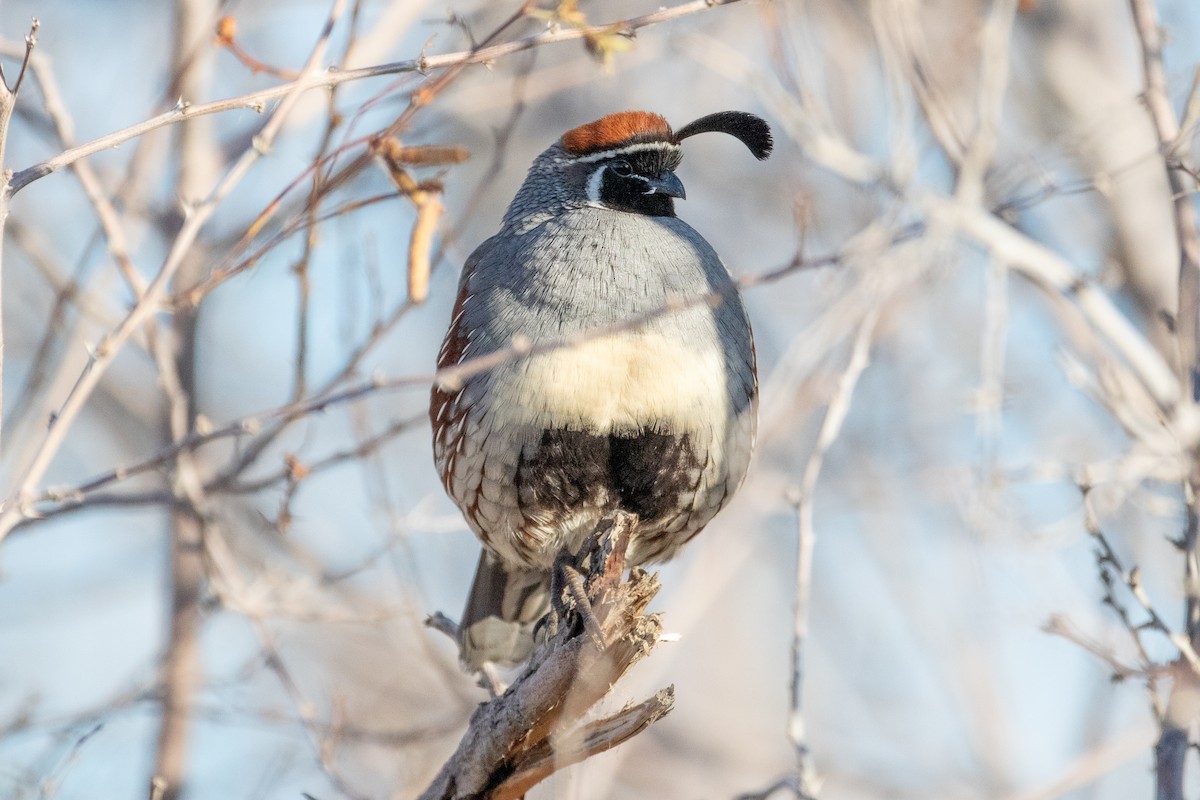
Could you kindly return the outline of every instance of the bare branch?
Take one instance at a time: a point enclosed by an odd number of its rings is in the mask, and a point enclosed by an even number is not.
[[[648,700],[598,722],[584,725],[582,718],[592,706],[601,700],[624,673],[653,649],[663,632],[658,616],[644,612],[659,588],[656,577],[635,568],[627,581],[623,579],[625,549],[636,526],[636,516],[620,513],[598,525],[589,559],[587,594],[605,641],[601,648],[570,614],[535,652],[526,671],[503,695],[478,707],[458,748],[422,796],[422,800],[447,800],[483,796],[514,800],[555,770],[622,743],[668,712],[674,700],[671,687]]]
[[[1135,667],[1121,661],[1109,648],[1090,638],[1076,628],[1063,615],[1053,615],[1042,627],[1043,632],[1066,639],[1103,662],[1111,669],[1114,680],[1126,680],[1132,677],[1141,677],[1147,674],[1145,667]]]
[[[955,194],[962,202],[973,205],[982,203],[984,196],[984,180],[986,172],[993,159],[1006,87],[1009,79],[1009,53],[1013,24],[1017,8],[1017,0],[997,0],[993,4],[983,32],[978,118],[975,130],[967,143],[962,159]]]
[[[284,98],[253,143],[213,189],[205,200],[190,210],[163,265],[140,299],[118,327],[101,340],[58,413],[51,422],[41,444],[31,462],[23,471],[17,486],[0,506],[0,542],[24,516],[30,493],[45,472],[64,440],[68,429],[122,346],[157,310],[157,304],[167,292],[173,278],[187,257],[202,227],[228,193],[237,185],[260,155],[268,150],[298,99],[303,81],[291,85],[291,90]],[[304,71],[306,76],[314,73],[327,47],[328,29],[312,51]]]
[[[12,172],[6,162],[6,148],[12,116],[15,109],[18,93],[26,73],[31,55],[36,44],[36,33],[41,23],[34,17],[29,34],[25,38],[26,46],[20,71],[14,85],[10,88],[4,75],[0,71],[0,177],[0,238],[3,242],[5,226],[10,212],[9,201],[12,191]],[[0,409],[3,409],[3,382],[5,349],[3,315],[0,313]],[[3,277],[2,261],[0,261],[0,278]],[[0,430],[0,442],[2,442],[2,430]],[[4,293],[0,290],[0,301]],[[0,287],[5,282],[0,279]]]
[[[183,501],[170,508],[169,632],[162,665],[162,707],[151,786],[166,800],[176,800],[185,793],[189,733],[192,723],[194,698],[202,683],[200,640],[202,621],[201,606],[205,584],[204,543],[211,511],[192,452],[181,451],[175,459],[172,491]],[[178,311],[150,337],[167,403],[162,428],[166,441],[179,441],[195,426],[197,389],[195,367],[197,331],[196,309]],[[173,73],[181,92],[199,92],[208,86],[212,63],[202,46],[218,6],[214,0],[176,0],[174,7],[175,32]],[[214,138],[206,120],[192,120],[179,129],[177,192],[188,202],[208,190],[218,175]],[[203,248],[198,246],[172,280],[189,280],[188,273],[204,269]]]
[[[1131,8],[1141,52],[1145,85],[1143,97],[1157,134],[1172,196],[1176,232],[1180,254],[1179,285],[1179,304],[1176,321],[1179,346],[1180,372],[1186,379],[1189,398],[1199,399],[1197,358],[1200,353],[1200,234],[1192,192],[1186,181],[1187,173],[1181,169],[1177,149],[1180,145],[1180,130],[1178,121],[1167,94],[1162,48],[1163,39],[1155,0],[1131,0]]]
[[[869,361],[870,347],[881,310],[885,304],[881,303],[869,311],[860,324],[853,344],[849,361],[827,406],[818,435],[793,501],[797,517],[797,546],[790,696],[788,734],[795,752],[796,766],[792,779],[797,796],[805,800],[815,800],[819,794],[821,782],[816,770],[808,743],[803,704],[803,684],[805,672],[805,653],[808,635],[813,557],[816,535],[813,519],[813,504],[816,487],[826,455],[840,434],[849,411],[855,388]]]
[[[1179,123],[1168,96],[1163,58],[1163,39],[1155,0],[1131,0],[1131,9],[1141,53],[1144,79],[1144,101],[1156,131],[1172,197],[1173,217],[1180,255],[1178,282],[1178,304],[1175,321],[1178,367],[1187,403],[1200,398],[1200,242],[1194,198],[1177,151],[1181,143]],[[1186,678],[1188,691],[1180,691],[1181,678],[1176,680],[1163,721],[1162,735],[1156,747],[1156,772],[1159,800],[1183,800],[1185,758],[1188,751],[1189,731],[1200,711],[1194,702],[1180,703],[1179,698],[1194,695],[1194,675],[1198,668],[1192,653],[1187,659],[1193,673]],[[1192,647],[1200,646],[1200,598],[1196,594],[1200,579],[1200,456],[1194,445],[1188,448],[1192,461],[1185,487],[1187,510],[1182,544],[1185,577],[1187,642]]]
[[[687,3],[613,23],[576,28],[559,28],[513,41],[500,43],[481,48],[343,71],[318,71],[309,66],[297,80],[266,89],[212,102],[197,104],[182,101],[170,111],[81,145],[15,173],[10,181],[7,194],[11,196],[32,182],[84,158],[168,125],[176,124],[186,119],[238,109],[247,109],[261,112],[269,101],[294,97],[311,89],[336,86],[347,82],[382,76],[418,72],[423,73],[488,62],[543,45],[585,39],[590,36],[605,35],[631,36],[639,29],[735,2],[740,0],[692,0]]]

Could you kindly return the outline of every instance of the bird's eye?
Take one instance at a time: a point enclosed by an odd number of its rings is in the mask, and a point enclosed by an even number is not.
[[[633,171],[631,164],[625,160],[617,160],[610,163],[610,168],[616,175],[624,177],[631,175]]]

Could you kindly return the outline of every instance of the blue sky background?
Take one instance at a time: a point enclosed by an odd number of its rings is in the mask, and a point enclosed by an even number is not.
[[[551,780],[531,797],[729,797],[769,785],[793,764],[786,732],[796,524],[787,491],[798,484],[862,316],[879,310],[870,358],[815,492],[816,548],[805,695],[810,742],[827,800],[886,798],[1122,799],[1150,794],[1156,725],[1139,682],[1114,683],[1098,659],[1040,629],[1055,613],[1128,662],[1135,658],[1128,635],[1105,607],[1073,473],[1125,465],[1134,443],[1108,409],[1067,377],[1069,361],[1108,380],[1110,356],[1062,300],[991,261],[979,244],[942,227],[895,246],[868,234],[926,218],[919,198],[952,194],[955,174],[885,49],[901,18],[921,33],[930,84],[966,133],[974,126],[984,3],[739,3],[643,30],[608,74],[574,42],[471,69],[404,134],[405,143],[465,144],[474,158],[445,170],[444,258],[436,265],[429,301],[406,316],[362,363],[360,377],[428,374],[448,318],[459,265],[493,231],[532,158],[566,129],[624,107],[655,109],[677,125],[725,107],[762,113],[776,129],[777,153],[763,165],[720,136],[690,140],[680,175],[689,193],[678,212],[710,240],[738,277],[784,265],[800,246],[811,258],[841,251],[845,263],[746,291],[760,358],[762,413],[757,458],[741,495],[663,574],[658,609],[682,641],[662,646],[613,692],[614,707],[675,683],[676,711],[636,740]],[[435,609],[458,615],[478,550],[432,470],[423,388],[377,394],[295,424],[250,472],[268,476],[291,454],[311,464],[410,416],[417,422],[372,455],[313,475],[294,496],[288,530],[277,528],[281,490],[216,497],[220,530],[262,627],[240,608],[207,602],[202,637],[203,678],[189,753],[188,798],[414,797],[453,747],[480,693],[458,670],[450,644],[420,624]],[[75,799],[145,797],[158,727],[157,673],[167,628],[167,515],[161,507],[117,507],[64,515],[23,528],[0,546],[0,797]],[[1073,186],[1019,211],[1012,224],[1094,280],[1153,342],[1161,334],[1143,299],[1171,289],[1175,254],[1164,180],[1137,96],[1141,80],[1125,2],[1042,0],[1017,16],[1008,50],[1011,71],[984,195],[994,205],[1048,185]],[[0,9],[0,35],[17,43],[34,15],[80,142],[132,124],[165,109],[171,3],[13,0]],[[199,407],[218,425],[289,401],[296,348],[295,238],[204,300],[198,356]],[[335,373],[379,317],[403,301],[411,205],[395,199],[325,223],[313,262],[308,370],[314,385]],[[81,268],[97,314],[58,346],[68,377],[130,305],[77,182],[63,171],[19,193],[11,215],[64,274]],[[57,457],[43,485],[72,485],[158,451],[162,396],[152,359],[134,344],[119,357]],[[1176,485],[1151,479],[1101,481],[1094,495],[1104,530],[1171,625],[1182,624],[1182,560],[1166,539],[1181,532],[1184,508]],[[203,235],[217,257],[311,160],[325,116],[324,95],[310,94],[272,151],[222,205]],[[13,403],[28,377],[53,295],[26,248],[8,239],[4,255],[5,404]],[[359,65],[466,48],[440,2],[364,2]],[[228,2],[242,47],[266,63],[300,66],[328,9],[324,2]],[[176,203],[171,131],[150,137],[136,201],[121,209],[137,267],[152,277],[167,249],[159,221]],[[1189,2],[1162,2],[1169,90],[1180,109],[1200,55],[1200,8]],[[806,124],[824,130],[901,178],[899,192],[852,181],[820,161],[799,137]],[[353,126],[360,135],[389,123],[416,83],[382,77],[338,90],[343,114],[381,97]],[[343,726],[330,762],[345,785],[330,781],[292,697],[262,657],[264,628],[319,723]],[[9,137],[6,164],[18,170],[59,151],[41,125],[40,94],[31,87]],[[982,436],[979,392],[996,304],[1003,308],[1000,429]],[[276,83],[216,51],[211,98],[231,96]],[[18,476],[44,418],[31,415],[7,431],[0,476]],[[263,119],[247,110],[214,116],[212,129],[227,153],[240,153]],[[91,159],[110,192],[132,173],[134,142]],[[389,190],[385,172],[369,168],[335,195],[349,201]],[[478,35],[511,11],[494,3],[452,7]],[[595,22],[639,14],[654,6],[626,1],[580,6]],[[225,442],[200,450],[201,469],[219,471],[232,451]],[[526,105],[504,150],[495,141],[518,97]],[[1153,657],[1166,662],[1176,655],[1161,637],[1146,636]],[[57,384],[41,400],[52,409],[70,384]],[[122,488],[161,487],[157,473]],[[339,59],[348,27],[341,24],[332,51]]]

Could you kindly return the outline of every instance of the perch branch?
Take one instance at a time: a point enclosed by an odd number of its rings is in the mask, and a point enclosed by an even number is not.
[[[481,705],[475,712],[459,745],[420,800],[449,800],[484,796],[497,800],[515,800],[554,771],[621,744],[669,712],[673,704],[673,687],[668,687],[647,700],[596,722],[582,723],[583,715],[609,693],[610,687],[659,642],[663,628],[657,615],[644,613],[659,587],[656,577],[634,567],[627,581],[623,577],[626,550],[638,520],[634,515],[619,513],[600,522],[588,548],[586,592],[606,642],[601,647],[584,630],[576,613],[572,613],[538,646],[526,670],[503,695]]]

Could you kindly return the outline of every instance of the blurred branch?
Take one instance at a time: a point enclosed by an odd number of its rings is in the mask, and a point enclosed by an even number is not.
[[[15,108],[18,94],[27,72],[30,59],[37,41],[36,37],[40,22],[34,17],[29,32],[25,38],[25,49],[23,59],[15,82],[10,86],[0,64],[0,172],[3,176],[0,186],[0,241],[3,241],[4,227],[9,215],[9,201],[12,191],[12,174],[5,162],[6,150],[9,128]],[[0,408],[3,408],[2,398],[4,353],[3,317],[0,313]],[[4,274],[0,260],[0,277]],[[4,249],[0,248],[0,258]],[[4,295],[0,291],[0,299]]]
[[[879,19],[874,26],[884,58],[893,55],[896,68],[909,86],[934,138],[950,162],[955,165],[961,165],[966,147],[966,140],[949,99],[933,79],[934,74],[930,64],[928,39],[914,12],[915,7],[909,4],[884,1],[872,5]]]
[[[299,81],[283,99],[252,144],[211,191],[207,198],[186,210],[185,219],[160,270],[119,326],[101,339],[58,413],[52,420],[33,459],[19,476],[16,487],[0,506],[0,542],[26,515],[30,495],[65,439],[67,431],[105,372],[125,343],[158,309],[158,303],[167,292],[173,278],[189,255],[201,229],[222,201],[247,173],[258,158],[268,150],[298,99],[303,84]],[[305,76],[314,73],[327,47],[330,30],[328,25],[312,51],[304,70]],[[345,1],[337,0],[336,11]]]
[[[128,285],[135,299],[145,290],[145,281],[132,262],[127,238],[115,207],[104,191],[99,178],[89,162],[82,160],[72,163],[72,169],[87,198],[94,208],[107,242],[107,251],[115,262],[119,272]],[[29,61],[29,68],[41,92],[46,113],[49,117],[59,145],[67,149],[75,146],[74,124],[63,101],[51,60],[45,53],[36,53]]]
[[[334,761],[335,743],[342,733],[336,726],[323,724],[318,718],[316,706],[305,694],[284,661],[273,634],[261,615],[242,609],[250,616],[268,667],[280,683],[292,704],[310,740],[325,775],[342,794],[351,800],[370,800],[367,796],[355,791],[337,769]]]
[[[102,245],[136,300],[145,289],[146,281],[131,259],[130,246],[118,207],[139,204],[133,190],[144,183],[143,176],[151,173],[147,167],[148,139],[138,140],[119,188],[109,196],[90,161],[81,160],[72,165],[80,186],[97,216],[99,226],[78,258],[69,281],[54,281],[57,292],[53,308],[47,318],[30,371],[15,401],[4,405],[4,423],[20,435],[6,441],[5,453],[16,464],[28,457],[38,429],[53,411],[54,395],[70,387],[73,360],[63,356],[70,350],[79,351],[83,345],[83,318],[71,318],[67,311],[73,306],[86,313],[88,304],[95,305],[106,301],[112,308],[103,315],[81,313],[81,317],[94,316],[93,324],[103,329],[116,327],[128,304],[117,297],[104,297],[105,293],[87,285],[93,251]],[[30,68],[41,93],[49,125],[60,147],[73,147],[75,143],[74,123],[63,101],[51,59],[43,52],[36,52],[30,61]],[[15,241],[22,233],[13,220],[6,233]],[[15,54],[14,47],[0,44],[0,52]],[[33,235],[26,230],[22,240],[30,242]],[[30,419],[40,420],[38,424],[27,424]]]
[[[179,800],[186,784],[188,745],[194,700],[203,680],[199,644],[202,622],[201,602],[205,588],[204,542],[211,513],[193,453],[183,450],[174,458],[172,491],[181,499],[169,509],[170,532],[169,581],[169,634],[162,662],[162,701],[155,761],[150,783],[154,796],[166,800]],[[178,309],[155,330],[155,320],[147,321],[161,384],[167,398],[161,434],[168,443],[187,436],[197,416],[196,350],[198,308]],[[211,80],[212,59],[206,46],[207,34],[218,9],[217,0],[175,0],[173,7],[174,32],[172,74],[180,92],[188,94],[204,92]],[[186,203],[203,195],[220,175],[216,140],[208,120],[194,119],[178,128],[177,165],[178,170],[177,193]],[[205,246],[198,241],[171,280],[189,282],[206,267]]]
[[[1154,0],[1131,0],[1131,10],[1141,53],[1144,78],[1143,98],[1156,131],[1172,197],[1173,217],[1179,250],[1178,300],[1175,327],[1180,373],[1187,403],[1200,398],[1200,270],[1200,235],[1190,179],[1177,151],[1181,145],[1179,123],[1167,93],[1163,53],[1163,36]],[[1188,660],[1192,674],[1177,676],[1162,721],[1162,735],[1155,749],[1158,800],[1183,800],[1185,758],[1189,750],[1189,730],[1194,726],[1198,710],[1193,685],[1199,668],[1193,657]],[[1186,449],[1192,459],[1185,487],[1187,513],[1182,545],[1186,599],[1186,634],[1191,647],[1200,647],[1200,525],[1200,456],[1194,443]],[[1181,682],[1187,684],[1188,690],[1181,690]]]
[[[296,340],[297,346],[294,363],[292,401],[298,401],[307,393],[307,367],[309,348],[311,283],[310,278],[310,265],[319,241],[318,221],[321,204],[326,195],[327,171],[316,167],[324,162],[337,131],[345,121],[337,109],[338,87],[331,87],[326,100],[326,118],[321,140],[317,147],[305,217],[306,235],[302,253],[291,269],[296,278],[298,299]],[[358,40],[362,0],[356,0],[349,16],[349,34],[341,55],[342,63],[348,61]],[[230,40],[227,46],[234,47],[230,30]]]
[[[583,723],[584,716],[638,660],[649,654],[663,635],[658,615],[644,613],[659,587],[657,578],[636,567],[624,580],[626,549],[637,524],[636,516],[620,512],[600,522],[584,550],[588,562],[586,592],[604,637],[603,647],[584,631],[576,612],[570,610],[535,652],[525,673],[502,695],[482,705],[475,712],[459,745],[420,800],[453,800],[486,796],[495,800],[515,800],[553,772],[621,744],[669,712],[673,705],[673,687],[668,687],[647,700],[598,721]]]
[[[1017,0],[994,0],[982,33],[981,72],[976,127],[967,143],[961,160],[955,193],[959,200],[967,204],[978,205],[984,201],[985,177],[994,157],[1005,94],[1010,72],[1009,53],[1014,20],[1017,10]]]
[[[1071,301],[1085,317],[1090,325],[1123,359],[1161,408],[1171,409],[1181,396],[1180,385],[1169,366],[1142,333],[1103,290],[1078,274],[1067,260],[1049,248],[985,210],[968,206],[928,193],[919,202],[934,219],[954,227],[987,248],[1035,285]]]
[[[477,64],[485,64],[506,56],[544,45],[601,36],[633,37],[640,29],[741,0],[694,0],[686,3],[612,23],[580,27],[555,28],[532,36],[475,49],[343,71],[317,71],[314,63],[305,69],[297,80],[266,89],[212,102],[195,104],[182,100],[170,111],[73,148],[15,173],[8,187],[7,196],[11,196],[32,182],[79,160],[155,130],[193,117],[246,108],[261,113],[268,101],[292,97],[314,88],[331,87],[347,82],[388,75],[417,72],[422,73]]]
[[[1200,354],[1200,234],[1193,197],[1194,187],[1187,184],[1188,173],[1183,168],[1177,151],[1181,145],[1179,124],[1167,93],[1163,54],[1163,37],[1155,0],[1131,0],[1131,8],[1141,54],[1144,77],[1143,98],[1157,134],[1171,192],[1174,211],[1174,220],[1180,253],[1179,284],[1179,306],[1176,320],[1181,374],[1185,377],[1189,397],[1193,400],[1200,399],[1200,391],[1197,359]]]
[[[990,210],[942,194],[899,185],[888,166],[858,151],[843,137],[828,127],[805,101],[755,67],[751,59],[718,40],[693,34],[689,39],[696,42],[695,50],[713,70],[752,88],[774,113],[789,136],[815,164],[852,184],[875,187],[918,210],[929,222],[917,224],[913,236],[926,232],[924,225],[944,224],[986,247],[1025,277],[1054,296],[1066,298],[1081,311],[1091,326],[1115,349],[1162,409],[1172,408],[1182,394],[1176,375],[1156,349],[1104,291],[1095,286],[1063,257],[1025,233],[1013,227]],[[993,81],[996,92],[1003,88],[1001,80]]]
[[[1143,756],[1148,745],[1154,742],[1154,734],[1149,725],[1143,724],[1126,732],[1118,739],[1097,744],[1067,764],[1059,775],[1044,785],[1034,789],[1008,794],[1001,800],[1058,800],[1084,790],[1098,780]],[[1095,786],[1092,791],[1104,791],[1101,787]]]
[[[871,308],[859,324],[848,362],[829,401],[814,445],[793,500],[797,518],[797,545],[790,697],[788,732],[795,752],[796,766],[794,774],[776,785],[790,787],[800,800],[817,800],[821,785],[808,743],[803,705],[804,656],[808,637],[813,557],[816,536],[813,518],[814,496],[826,455],[839,436],[847,416],[858,381],[869,363],[870,347],[885,302],[880,302]]]
[[[59,379],[69,380],[70,359],[62,358],[62,351],[82,344],[82,319],[72,321],[67,309],[74,305],[83,317],[91,316],[95,325],[108,329],[118,324],[126,304],[113,297],[109,302],[113,307],[87,314],[90,306],[100,306],[106,299],[98,292],[89,292],[82,281],[88,258],[83,254],[69,279],[51,280],[56,289],[54,306],[47,318],[45,330],[32,361],[34,365],[15,400],[4,404],[4,420],[18,435],[5,440],[5,453],[15,462],[22,461],[39,425],[22,426],[32,408],[38,405],[37,395],[45,385],[49,394],[57,387],[65,389]],[[99,232],[92,235],[88,249],[101,242],[135,300],[145,291],[146,282],[132,261],[128,238],[114,201],[109,198],[96,171],[88,160],[80,160],[70,167],[99,222]],[[27,67],[40,91],[43,107],[58,146],[68,148],[75,145],[75,126],[61,93],[51,60],[44,52],[37,52],[27,59]],[[0,234],[15,242],[23,242],[25,250],[49,276],[48,260],[37,256],[29,249],[35,245],[32,228],[19,227],[14,219]],[[18,53],[14,45],[0,44],[0,54],[16,57]],[[153,325],[145,329],[152,338]]]
[[[132,335],[154,314],[201,228],[228,192],[240,181],[260,154],[266,152],[301,92],[320,86],[334,86],[348,80],[398,72],[447,70],[446,74],[414,93],[406,110],[382,135],[391,135],[418,109],[426,105],[452,74],[465,67],[548,43],[584,38],[590,35],[630,36],[643,27],[677,18],[736,0],[700,0],[611,24],[555,30],[509,42],[485,45],[467,52],[430,57],[340,73],[318,72],[331,28],[327,25],[320,43],[298,80],[265,91],[200,106],[181,103],[175,110],[65,152],[15,175],[5,199],[33,180],[98,151],[162,126],[231,108],[253,106],[260,108],[267,99],[284,98],[253,143],[204,201],[187,210],[185,220],[164,263],[152,282],[145,287],[129,315],[95,345],[85,366],[24,467],[17,474],[15,487],[0,506],[0,541],[17,525],[35,516],[30,505],[34,489],[65,440],[66,433],[112,361]],[[492,37],[528,12],[528,1]],[[289,419],[276,428],[277,433],[293,420]],[[243,458],[238,471],[252,461]]]
[[[696,306],[713,303],[739,288],[746,289],[771,284],[801,271],[841,265],[848,257],[866,257],[875,251],[860,249],[807,258],[800,254],[772,270],[741,277],[725,288],[676,300],[663,307],[616,324],[589,329],[561,339],[533,344],[522,336],[504,348],[433,373],[386,378],[380,375],[341,390],[335,388],[355,373],[358,362],[392,324],[414,306],[406,301],[348,357],[345,367],[308,398],[242,417],[213,430],[209,422],[142,461],[113,469],[74,487],[53,487],[35,495],[26,495],[23,516],[13,527],[21,527],[62,510],[74,510],[87,504],[91,495],[101,489],[163,466],[183,450],[192,451],[217,440],[247,436],[255,437],[220,474],[207,484],[207,491],[223,490],[235,483],[246,467],[255,461],[285,426],[299,419],[382,392],[424,388],[438,380],[451,386],[510,361],[568,347],[643,326],[661,318]],[[921,232],[921,227],[908,226],[888,233],[878,247],[888,248]],[[103,504],[115,504],[120,501],[109,495]]]
[[[1125,663],[1109,648],[1082,633],[1066,617],[1054,613],[1042,627],[1042,631],[1048,634],[1061,637],[1081,648],[1106,664],[1111,671],[1113,681],[1123,681],[1133,677],[1140,677],[1148,675],[1146,667],[1135,667]]]

